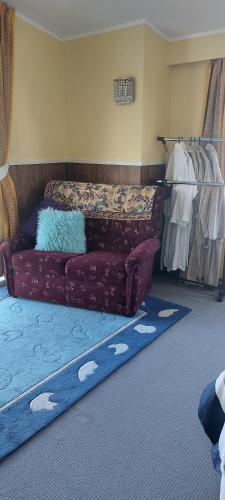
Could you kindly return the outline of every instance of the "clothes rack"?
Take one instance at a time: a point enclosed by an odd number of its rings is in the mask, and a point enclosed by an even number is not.
[[[187,142],[195,142],[199,143],[206,142],[210,143],[212,142],[216,142],[220,143],[225,142],[225,137],[211,137],[191,136],[181,136],[173,137],[157,136],[157,141],[162,143],[167,154],[168,152],[167,142],[182,142],[180,141]]]
[[[216,137],[188,136],[180,136],[174,137],[158,136],[157,141],[163,144],[167,156],[169,152],[167,144],[169,142],[189,142],[190,144],[195,143],[200,144],[205,143],[225,143],[225,137]],[[150,180],[150,185],[158,187],[170,188],[174,185],[195,185],[205,187],[225,187],[225,183],[205,182],[198,182],[176,181],[171,181],[164,179],[158,180]],[[219,292],[218,297],[218,302],[222,302],[224,298],[225,294],[225,259],[224,257],[223,277],[220,279],[218,287],[217,287]],[[204,285],[204,283],[195,282],[196,284],[200,284]],[[181,281],[189,281],[184,279]]]
[[[214,187],[221,187],[225,188],[225,183],[207,182],[198,182],[178,181],[172,181],[164,179],[160,180],[156,180],[152,179],[150,181],[150,185],[165,187],[165,188],[169,187],[173,185],[190,185]]]

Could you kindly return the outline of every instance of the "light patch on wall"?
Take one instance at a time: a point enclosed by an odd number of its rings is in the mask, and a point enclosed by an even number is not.
[[[169,135],[173,136],[198,136],[202,134],[205,104],[208,62],[198,62],[196,63],[184,64],[171,67],[170,77],[171,75],[170,99],[169,122]]]

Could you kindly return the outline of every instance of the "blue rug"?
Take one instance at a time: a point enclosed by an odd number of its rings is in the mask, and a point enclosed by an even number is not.
[[[22,299],[6,298],[1,288],[0,308],[0,460],[6,456],[54,419],[136,354],[152,342],[174,324],[184,318],[190,309],[151,297],[147,297],[141,308],[133,318],[32,301]]]
[[[0,286],[0,300],[1,300],[7,297],[8,296],[8,292],[6,287],[4,286],[5,287]]]

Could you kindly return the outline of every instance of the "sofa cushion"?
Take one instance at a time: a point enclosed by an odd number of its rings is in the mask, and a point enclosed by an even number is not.
[[[72,211],[55,210],[51,208],[44,209],[46,210],[41,210],[39,214],[37,236],[37,243],[35,247],[36,250],[53,251],[65,252],[84,253],[86,252],[86,243],[85,228],[84,215],[80,211],[70,210]]]
[[[106,251],[114,251],[128,254],[133,250],[141,243],[147,239],[154,238],[156,233],[155,228],[151,223],[151,221],[129,221],[118,221],[107,219],[97,219],[87,218],[86,221],[86,229],[85,227],[87,242],[87,251],[101,250]]]
[[[125,261],[127,256],[128,255],[114,252],[102,251],[94,251],[84,255],[74,256],[69,259],[65,267],[65,273],[68,278],[80,281],[107,283],[105,282],[115,283],[124,282],[126,278]]]
[[[29,218],[22,224],[21,228],[21,232],[31,237],[35,240],[36,240],[37,227],[38,222],[38,218],[39,212],[43,209],[50,208],[48,207],[55,209],[62,209],[60,204],[53,199],[49,198],[45,198],[33,211]]]
[[[42,273],[48,276],[60,276],[65,275],[65,266],[68,260],[75,255],[74,253],[54,252],[36,251],[38,250],[27,250],[20,252],[14,254],[12,258],[12,263],[14,271],[19,271],[28,274],[36,275],[38,273]]]

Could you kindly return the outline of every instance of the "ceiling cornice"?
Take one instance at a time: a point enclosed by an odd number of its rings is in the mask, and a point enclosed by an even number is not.
[[[173,37],[169,37],[165,35],[162,31],[155,27],[152,23],[145,19],[139,19],[135,21],[111,26],[107,28],[88,32],[72,36],[64,37],[60,37],[45,28],[37,23],[33,22],[31,19],[16,11],[16,16],[34,27],[39,30],[61,42],[68,42],[74,40],[93,36],[111,32],[127,28],[144,25],[148,26],[152,30],[157,34],[164,40],[170,43],[188,40],[221,34],[225,34],[225,28],[206,32],[196,33],[184,36]]]
[[[72,41],[78,39],[89,37],[102,34],[111,32],[119,30],[133,27],[147,24],[145,19],[140,19],[129,23],[125,23],[117,25],[112,26],[104,29],[101,29],[84,33],[73,36],[72,36],[61,38],[61,41],[64,42]]]
[[[34,22],[29,18],[25,16],[17,11],[16,12],[16,16],[27,23],[31,25],[37,29],[54,38],[58,40],[59,41],[63,41],[63,40],[52,32],[46,29],[37,23]]]
[[[189,35],[178,37],[171,37],[166,40],[169,42],[176,42],[194,39],[199,38],[216,35],[223,34],[225,34],[225,28],[223,29],[221,29],[209,31],[205,32],[195,33]]]
[[[157,34],[164,40],[168,42],[171,40],[163,33],[151,23],[149,21],[145,20],[144,23],[146,25]]]
[[[119,30],[133,27],[142,25],[146,25],[156,33],[163,39],[167,41],[171,40],[167,37],[151,23],[145,19],[139,19],[132,22],[119,24],[111,26],[107,28],[92,31],[83,33],[76,35],[65,37],[59,37],[52,32],[46,29],[37,23],[33,22],[31,19],[16,11],[16,16],[36,28],[61,42],[66,42],[74,40],[93,36],[102,34]]]

